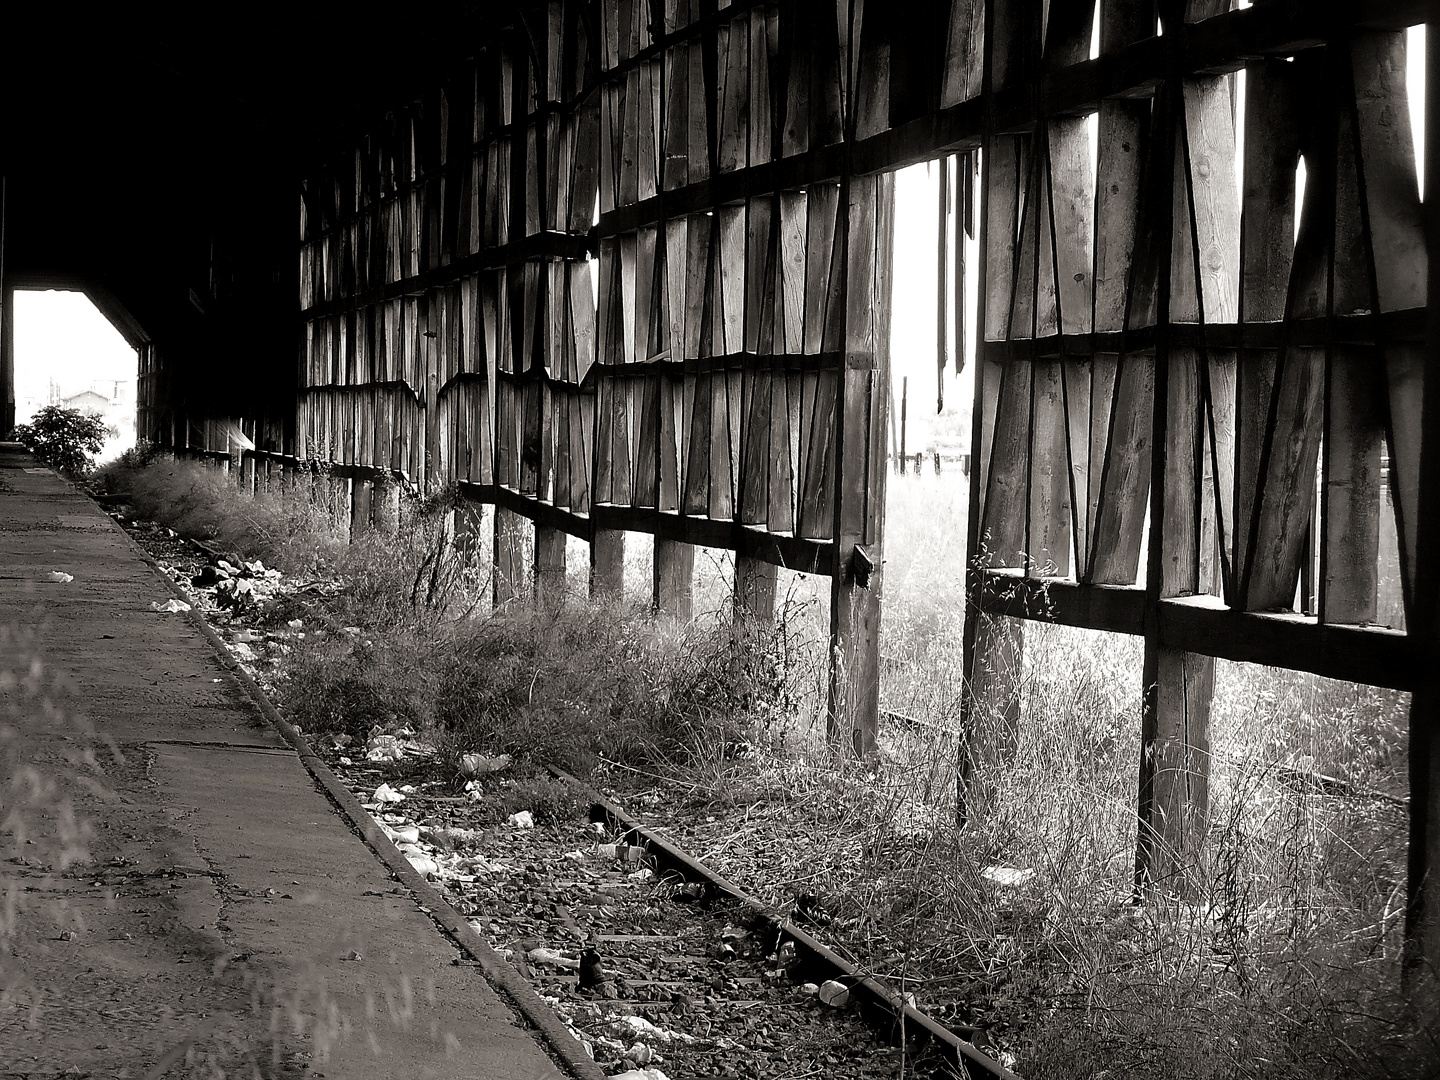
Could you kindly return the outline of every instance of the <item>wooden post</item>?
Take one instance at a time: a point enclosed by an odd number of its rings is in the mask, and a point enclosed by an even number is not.
[[[1436,1016],[1433,1004],[1440,991],[1440,857],[1440,673],[1440,521],[1440,383],[1433,361],[1440,352],[1440,217],[1440,101],[1440,22],[1440,18],[1427,24],[1425,125],[1425,182],[1427,193],[1423,208],[1428,273],[1425,291],[1427,368],[1422,399],[1423,429],[1419,489],[1423,493],[1418,515],[1416,584],[1413,606],[1407,617],[1407,629],[1421,638],[1428,654],[1427,678],[1422,688],[1412,694],[1409,739],[1410,814],[1405,964],[1412,995],[1423,1016],[1422,995],[1432,1004],[1428,1015]]]
[[[394,480],[387,477],[384,481],[376,480],[372,495],[372,520],[375,528],[388,535],[394,535],[399,531],[401,490],[399,486]]]
[[[257,479],[256,460],[252,454],[246,453],[242,455],[240,481],[242,493],[252,497],[256,494],[257,486]]]
[[[5,230],[7,210],[7,179],[0,175],[0,438],[10,439],[15,422],[16,404],[14,384],[14,337],[13,333],[14,301],[13,289],[6,287],[4,258],[5,250]]]
[[[347,540],[353,538],[353,490],[357,483],[352,478],[332,477],[329,480],[330,513],[338,528],[343,530]]]
[[[1155,648],[1153,661],[1147,651],[1145,712],[1148,720],[1143,729],[1142,752],[1150,785],[1147,799],[1143,793],[1139,844],[1140,883],[1184,895],[1194,888],[1195,857],[1203,844],[1209,821],[1210,715],[1214,684],[1214,658],[1167,648]]]
[[[738,626],[750,625],[768,627],[774,622],[778,571],[778,566],[751,557],[737,554],[735,560],[734,605],[735,620]]]
[[[473,503],[461,497],[454,510],[452,532],[457,555],[464,566],[472,566],[481,554],[481,536],[483,531],[485,510],[482,504]]]
[[[590,594],[593,599],[607,598],[618,601],[623,599],[624,587],[625,532],[621,530],[596,529],[590,544]]]
[[[898,471],[903,475],[907,470],[906,432],[908,401],[908,377],[902,377],[902,389],[900,411]]]
[[[876,752],[879,721],[879,641],[883,588],[885,501],[887,478],[883,451],[889,400],[894,174],[855,177],[842,184],[845,263],[844,345],[846,358],[837,405],[836,446],[837,461],[833,521],[836,561],[831,574],[831,664],[827,711],[827,737],[833,746],[846,745],[857,757],[868,758]]]
[[[1002,766],[1012,759],[1018,742],[1025,633],[1023,620],[982,614],[974,618],[973,641],[969,652],[970,670],[964,689],[965,730],[956,784],[957,820],[963,823],[985,798],[983,792],[990,790],[985,780],[993,767]]]
[[[566,533],[556,528],[537,524],[534,528],[534,596],[536,607],[545,612],[557,612],[563,606],[566,582],[566,546],[568,537]]]
[[[971,693],[976,703],[971,725],[991,728],[985,738],[971,739],[1000,762],[1008,761],[1013,755],[1018,739],[1023,671],[1025,624],[1023,620],[994,616],[981,616],[977,623],[975,648],[976,662],[971,678]]]
[[[351,516],[350,532],[352,540],[370,531],[374,485],[373,481],[357,478],[353,483],[352,489]]]
[[[1232,181],[1235,145],[1226,77],[1203,77],[1172,86],[1156,107],[1163,108],[1151,163],[1155,198],[1149,224],[1156,232],[1155,268],[1161,280],[1158,322],[1235,321],[1238,301],[1239,206]],[[1221,591],[1218,545],[1217,505],[1233,506],[1228,477],[1209,478],[1221,491],[1205,491],[1213,431],[1215,457],[1224,463],[1234,460],[1234,362],[1171,342],[1163,332],[1156,346],[1156,398],[1152,452],[1151,550],[1147,574],[1147,600],[1152,606],[1164,598]],[[1214,658],[1164,647],[1154,627],[1147,629],[1145,650],[1136,875],[1139,888],[1158,887],[1184,895],[1195,888],[1194,872],[1209,816],[1210,713],[1214,682]],[[1161,201],[1166,191],[1174,193],[1168,208]]]
[[[512,602],[524,594],[526,586],[526,567],[524,537],[526,519],[513,511],[497,505],[494,518],[494,548],[492,594],[494,607],[498,609]]]
[[[693,591],[694,546],[677,541],[668,540],[657,536],[654,543],[654,591],[653,606],[655,613],[688,623],[692,617]]]

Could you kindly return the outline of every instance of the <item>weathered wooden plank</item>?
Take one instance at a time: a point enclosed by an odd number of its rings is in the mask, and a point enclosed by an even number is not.
[[[839,208],[839,188],[830,184],[815,185],[808,190],[805,259],[803,352],[816,353],[821,351],[829,320],[834,268],[837,215]]]
[[[812,89],[811,71],[814,42],[812,31],[814,17],[809,4],[799,4],[781,20],[781,53],[786,62],[785,110],[781,133],[781,155],[787,158],[810,150],[810,121]]]
[[[722,84],[719,95],[718,123],[719,129],[718,163],[720,170],[730,172],[748,165],[750,91],[749,64],[749,20],[743,15],[728,24],[721,23],[716,30],[717,68]]]
[[[637,147],[637,201],[654,197],[662,186],[663,138],[663,115],[661,111],[663,77],[661,61],[646,62],[638,71],[636,109]]]
[[[1019,200],[1022,189],[1018,140],[997,139],[993,150],[985,159],[986,210],[985,289],[982,306],[986,340],[1005,340],[1008,334],[1015,268],[1014,241],[1018,227]],[[984,543],[984,523],[990,484],[990,468],[996,444],[999,406],[1004,388],[1005,366],[991,361],[981,355],[977,381],[981,403],[976,434],[980,452],[973,481],[978,487],[977,522],[981,523],[980,536]]]
[[[838,542],[831,591],[831,664],[826,733],[832,743],[845,741],[858,757],[874,755],[878,728],[879,676],[879,640],[883,570],[883,509],[869,501],[878,456],[881,490],[872,494],[883,501],[885,414],[877,398],[887,397],[889,381],[889,321],[883,314],[891,288],[893,177],[852,179],[841,211],[846,215],[844,281],[846,366],[836,383],[839,400],[835,402],[833,534]]]
[[[800,353],[805,351],[806,258],[808,215],[807,209],[808,197],[805,192],[782,192],[779,197],[780,215],[780,234],[778,240],[779,273],[777,278],[782,294],[782,302],[776,302],[777,322],[783,321],[783,352]]]
[[[1361,33],[1352,40],[1351,55],[1355,101],[1354,128],[1359,146],[1362,180],[1378,311],[1392,311],[1425,303],[1428,266],[1406,92],[1404,32]],[[1412,608],[1417,559],[1420,448],[1422,439],[1423,351],[1411,344],[1391,343],[1384,348],[1390,407],[1390,471],[1398,532],[1402,575],[1407,589],[1407,614]]]
[[[623,600],[624,591],[624,566],[625,532],[620,530],[596,528],[590,540],[590,594],[593,599]]]
[[[1138,868],[1140,885],[1186,896],[1201,883],[1199,857],[1209,825],[1210,710],[1214,686],[1214,658],[1167,648],[1158,649],[1154,680],[1146,680],[1154,699],[1154,710],[1147,710],[1147,730],[1141,736],[1146,749],[1148,790],[1142,786]]]
[[[1030,424],[1028,508],[1026,512],[1028,527],[1023,550],[1027,572],[1037,576],[1068,576],[1070,572],[1070,471],[1067,467],[1067,420],[1060,362],[1038,361],[1030,365]]]
[[[681,414],[683,407],[683,394],[680,390],[680,381],[672,377],[662,377],[659,384],[660,396],[660,424],[659,467],[660,483],[659,510],[677,510],[680,504],[680,487],[683,474],[680,467],[680,454],[683,425]]]
[[[709,89],[706,84],[704,48],[698,42],[691,45],[688,55],[688,94],[689,108],[686,120],[688,132],[687,147],[687,167],[689,183],[694,183],[708,179],[714,170],[712,159],[716,148],[712,140],[712,118],[709,103]]]
[[[795,482],[799,426],[793,421],[798,412],[798,396],[794,391],[799,378],[778,372],[771,380],[770,423],[767,488],[767,503],[766,520],[770,529],[777,531],[794,531],[796,511]]]
[[[710,507],[713,476],[711,458],[716,455],[716,439],[712,427],[715,412],[713,401],[715,392],[714,375],[704,374],[696,377],[686,441],[683,513],[706,515]]]
[[[513,510],[497,505],[494,516],[494,537],[492,587],[492,602],[497,610],[517,601],[524,596],[528,588],[525,551],[528,522]]]
[[[722,371],[709,376],[712,384],[710,430],[711,446],[709,456],[710,470],[707,513],[712,519],[727,520],[734,516],[735,479],[734,475],[737,422],[732,421],[730,374]]]
[[[693,215],[690,220],[684,270],[685,335],[683,339],[684,357],[711,356],[713,335],[714,259],[711,251],[716,226],[713,219],[705,215]]]
[[[1013,361],[1004,366],[996,393],[996,407],[984,498],[981,534],[985,564],[993,566],[1025,566],[1025,550],[1028,544],[1028,479],[1031,467],[1032,365]],[[1016,307],[1020,306],[1019,294],[1026,284],[1034,281],[1034,273],[1024,273],[1024,250],[1022,246],[1016,278]]]
[[[638,435],[635,452],[635,481],[632,501],[635,506],[652,507],[658,506],[660,466],[659,446],[661,437],[660,376],[652,374],[644,378],[639,392]]]
[[[683,623],[689,622],[693,613],[693,580],[695,548],[691,545],[657,536],[654,545],[653,607],[656,613]]]
[[[764,524],[767,519],[767,483],[770,469],[771,393],[772,374],[767,371],[744,372],[743,428],[740,463],[738,473],[737,519],[746,524]]]
[[[983,0],[953,0],[950,6],[950,16],[945,51],[940,103],[942,107],[949,107],[978,96],[981,88],[984,9]]]
[[[1294,249],[1295,173],[1299,152],[1299,132],[1294,89],[1295,65],[1270,59],[1253,62],[1247,69],[1242,250],[1242,310],[1246,322],[1276,322],[1284,318]],[[1254,499],[1260,484],[1261,457],[1279,350],[1250,347],[1243,351],[1237,379],[1234,540],[1231,558],[1236,580],[1243,582],[1248,574],[1249,542],[1254,530]]]
[[[534,528],[534,599],[537,609],[547,612],[556,612],[564,605],[566,578],[566,533],[556,528],[537,524]]]
[[[809,538],[830,538],[833,534],[834,481],[837,413],[840,384],[839,372],[822,372],[813,377],[813,392],[808,395],[810,403],[809,421],[800,438],[806,443],[796,527],[797,534]]]
[[[724,354],[739,353],[745,350],[747,223],[746,205],[740,204],[719,207],[715,213],[718,218],[721,322],[723,327],[723,347],[718,351]]]
[[[778,257],[778,237],[775,225],[777,200],[772,197],[759,197],[750,200],[748,208],[747,243],[744,274],[744,348],[750,353],[771,353],[776,351],[776,311],[781,302]],[[783,341],[783,327],[780,332]]]
[[[762,164],[771,160],[774,154],[779,135],[772,89],[773,85],[772,72],[777,60],[779,8],[760,6],[749,11],[748,93],[749,97],[748,159],[751,164]]]
[[[1171,318],[1177,321],[1235,322],[1239,305],[1240,204],[1235,184],[1235,141],[1230,76],[1187,79],[1184,84],[1186,162],[1192,210],[1192,256],[1199,288],[1193,313],[1185,309],[1189,301],[1188,290],[1175,291],[1173,283]],[[1202,388],[1204,399],[1202,451],[1206,440],[1213,440],[1202,460],[1201,512],[1199,526],[1201,589],[1220,592],[1222,582],[1221,567],[1228,567],[1232,528],[1235,410],[1234,357],[1210,349],[1203,359]]]
[[[672,191],[689,183],[688,159],[689,119],[689,45],[682,43],[671,47],[665,54],[665,111],[664,154],[662,184],[664,190]]]

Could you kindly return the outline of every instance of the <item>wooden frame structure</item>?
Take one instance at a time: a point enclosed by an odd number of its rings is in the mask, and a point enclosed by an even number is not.
[[[163,350],[148,357],[150,436],[163,443],[236,453],[238,430],[248,462],[329,460],[367,521],[376,477],[397,473],[429,489],[454,479],[468,498],[497,505],[497,560],[517,579],[512,514],[535,523],[533,565],[551,578],[563,567],[563,533],[591,541],[593,588],[614,591],[627,530],[656,536],[656,607],[684,615],[694,544],[735,551],[738,609],[768,614],[778,565],[832,578],[832,735],[868,753],[876,735],[894,168],[959,154],[955,189],[968,194],[977,160],[981,251],[965,662],[973,687],[990,651],[1020,647],[993,619],[1040,617],[1145,639],[1138,881],[1180,876],[1205,826],[1209,698],[1215,657],[1277,665],[1412,692],[1409,938],[1412,961],[1440,956],[1437,601],[1440,567],[1440,298],[1425,266],[1440,237],[1435,200],[1420,204],[1404,94],[1404,29],[1434,15],[1420,0],[1261,0],[1242,10],[1210,0],[926,0],[899,6],[852,0],[538,0],[513,4],[467,65],[317,160],[302,181],[299,290],[303,340],[296,413],[196,425],[162,400]],[[1375,626],[1379,526],[1393,505],[1404,585],[1405,629]],[[1440,48],[1429,48],[1427,176],[1440,176]],[[1299,208],[1294,175],[1302,157],[1307,177]]]

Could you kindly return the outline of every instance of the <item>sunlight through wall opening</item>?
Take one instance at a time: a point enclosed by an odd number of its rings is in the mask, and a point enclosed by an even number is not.
[[[17,289],[15,295],[15,382],[16,424],[27,423],[45,406],[52,405],[101,415],[107,427],[106,443],[96,460],[108,462],[136,444],[137,353],[84,293],[75,291]]]

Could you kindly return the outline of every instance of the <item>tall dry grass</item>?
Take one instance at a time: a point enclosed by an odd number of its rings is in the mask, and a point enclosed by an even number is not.
[[[779,904],[801,888],[835,897],[836,928],[874,973],[918,994],[920,1003],[989,1032],[981,1039],[1026,1075],[1196,1078],[1244,1075],[1422,1077],[1440,1057],[1423,1015],[1400,991],[1399,958],[1405,854],[1405,695],[1243,665],[1219,663],[1212,726],[1212,814],[1194,891],[1183,898],[1152,894],[1137,905],[1133,889],[1141,688],[1139,640],[1030,622],[1018,682],[1019,722],[980,710],[972,720],[975,754],[966,826],[954,825],[960,722],[965,490],[959,476],[892,478],[884,577],[882,706],[921,723],[884,725],[879,760],[858,764],[836,756],[823,740],[829,597],[823,580],[783,572],[779,620],[738,670],[728,622],[733,565],[725,554],[699,553],[692,627],[658,626],[648,620],[648,544],[640,537],[627,550],[628,607],[583,604],[584,560],[571,557],[572,604],[558,620],[488,610],[483,601],[488,544],[481,542],[443,604],[421,603],[414,582],[449,550],[442,505],[411,513],[398,534],[335,550],[324,527],[328,509],[272,505],[256,537],[287,534],[314,566],[346,567],[330,621],[365,627],[362,637],[332,635],[292,654],[292,705],[306,727],[363,729],[408,724],[434,732],[452,757],[472,747],[586,767],[610,763],[609,779],[677,775],[708,805],[774,821],[777,835],[808,838],[792,857],[777,849],[767,878],[749,883]],[[245,519],[251,504],[237,503],[219,517]],[[226,489],[198,487],[228,506]],[[244,521],[217,530],[244,537]]]

